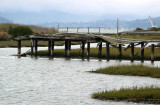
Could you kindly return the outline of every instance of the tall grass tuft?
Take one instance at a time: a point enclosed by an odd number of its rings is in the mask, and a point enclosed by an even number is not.
[[[103,100],[114,100],[118,101],[122,100],[136,102],[141,102],[155,104],[160,104],[160,89],[159,87],[151,86],[149,87],[145,87],[137,88],[139,87],[128,88],[124,89],[126,88],[122,88],[119,90],[106,91],[102,92],[94,93],[92,96],[92,98]]]
[[[154,67],[145,66],[141,65],[120,65],[118,66],[111,66],[106,68],[102,68],[95,71],[93,71],[91,72],[98,73],[106,74],[117,75],[126,75],[141,76],[149,76],[155,78],[160,78],[160,68]]]

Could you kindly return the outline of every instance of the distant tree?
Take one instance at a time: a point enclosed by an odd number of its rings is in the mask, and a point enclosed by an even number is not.
[[[29,35],[33,34],[33,32],[29,27],[25,26],[19,26],[9,29],[8,33],[14,37],[20,36]]]
[[[141,28],[136,28],[135,32],[136,31],[143,31],[143,29]]]
[[[153,28],[150,28],[147,30],[152,31],[158,31],[159,29],[155,27],[151,27]]]

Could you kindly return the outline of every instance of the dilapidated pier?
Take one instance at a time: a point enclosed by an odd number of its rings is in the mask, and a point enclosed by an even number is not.
[[[48,55],[53,57],[54,55],[54,46],[55,41],[64,41],[65,43],[65,56],[70,58],[71,44],[72,41],[76,42],[81,42],[81,48],[80,46],[81,52],[81,57],[84,58],[85,56],[85,44],[87,44],[87,58],[91,57],[90,56],[90,43],[97,43],[98,49],[99,47],[98,53],[98,57],[101,57],[102,51],[102,43],[106,43],[106,59],[109,60],[110,58],[110,47],[114,47],[118,49],[119,53],[118,57],[119,59],[123,59],[122,56],[122,45],[123,45],[127,44],[128,46],[123,50],[128,50],[130,47],[131,51],[130,59],[133,60],[134,60],[134,56],[139,55],[137,54],[141,53],[141,59],[144,60],[144,49],[148,43],[160,43],[160,41],[158,40],[138,40],[126,38],[122,38],[118,36],[106,36],[102,34],[81,33],[80,33],[56,33],[58,34],[46,35],[48,34],[43,35],[39,34],[35,35],[21,36],[14,39],[18,41],[18,54],[21,54],[21,41],[24,40],[31,40],[31,53],[35,55],[35,56],[37,55],[38,45],[38,41],[48,41]],[[154,61],[154,44],[151,44],[151,61]],[[134,48],[138,45],[141,45],[141,47],[139,51],[138,52],[134,52]]]

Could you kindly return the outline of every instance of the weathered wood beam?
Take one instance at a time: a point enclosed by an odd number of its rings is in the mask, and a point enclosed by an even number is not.
[[[135,55],[136,57],[139,53],[140,51],[141,53],[141,57],[145,55],[142,53],[144,53],[144,49],[145,47],[148,43],[147,42],[144,46],[144,43],[141,43],[141,48]]]
[[[131,48],[131,43],[125,48],[124,49],[125,51],[130,48]],[[140,45],[142,42],[135,44],[134,46]]]

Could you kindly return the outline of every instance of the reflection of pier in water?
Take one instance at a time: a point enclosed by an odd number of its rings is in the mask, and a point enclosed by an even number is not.
[[[143,62],[144,58],[144,49],[148,43],[152,43],[154,42],[159,43],[160,41],[156,40],[142,40],[126,38],[121,38],[118,36],[116,37],[115,35],[111,37],[112,36],[106,36],[103,34],[99,32],[100,33],[70,33],[66,32],[68,33],[60,33],[49,35],[44,35],[36,34],[38,35],[21,36],[14,39],[18,41],[18,54],[21,54],[21,40],[31,40],[31,53],[35,55],[37,55],[38,40],[39,41],[48,41],[48,55],[50,56],[54,56],[54,45],[55,41],[65,41],[65,55],[66,57],[70,57],[71,45],[71,41],[77,42],[81,42],[82,44],[80,48],[81,48],[81,57],[84,58],[85,56],[85,44],[87,44],[87,58],[91,57],[90,56],[90,43],[97,43],[97,45],[99,48],[98,53],[98,57],[101,58],[102,50],[102,42],[105,43],[106,43],[106,59],[109,60],[110,58],[110,48],[111,46],[117,48],[119,52],[118,58],[120,59],[124,59],[122,57],[122,45],[127,44],[129,45],[123,50],[126,50],[130,48],[131,48],[131,60],[134,60],[134,56],[139,55],[137,54],[141,53],[141,59]],[[151,44],[151,61],[154,61],[154,44]],[[134,51],[134,47],[138,45],[141,45],[141,47],[139,51],[135,53]]]

